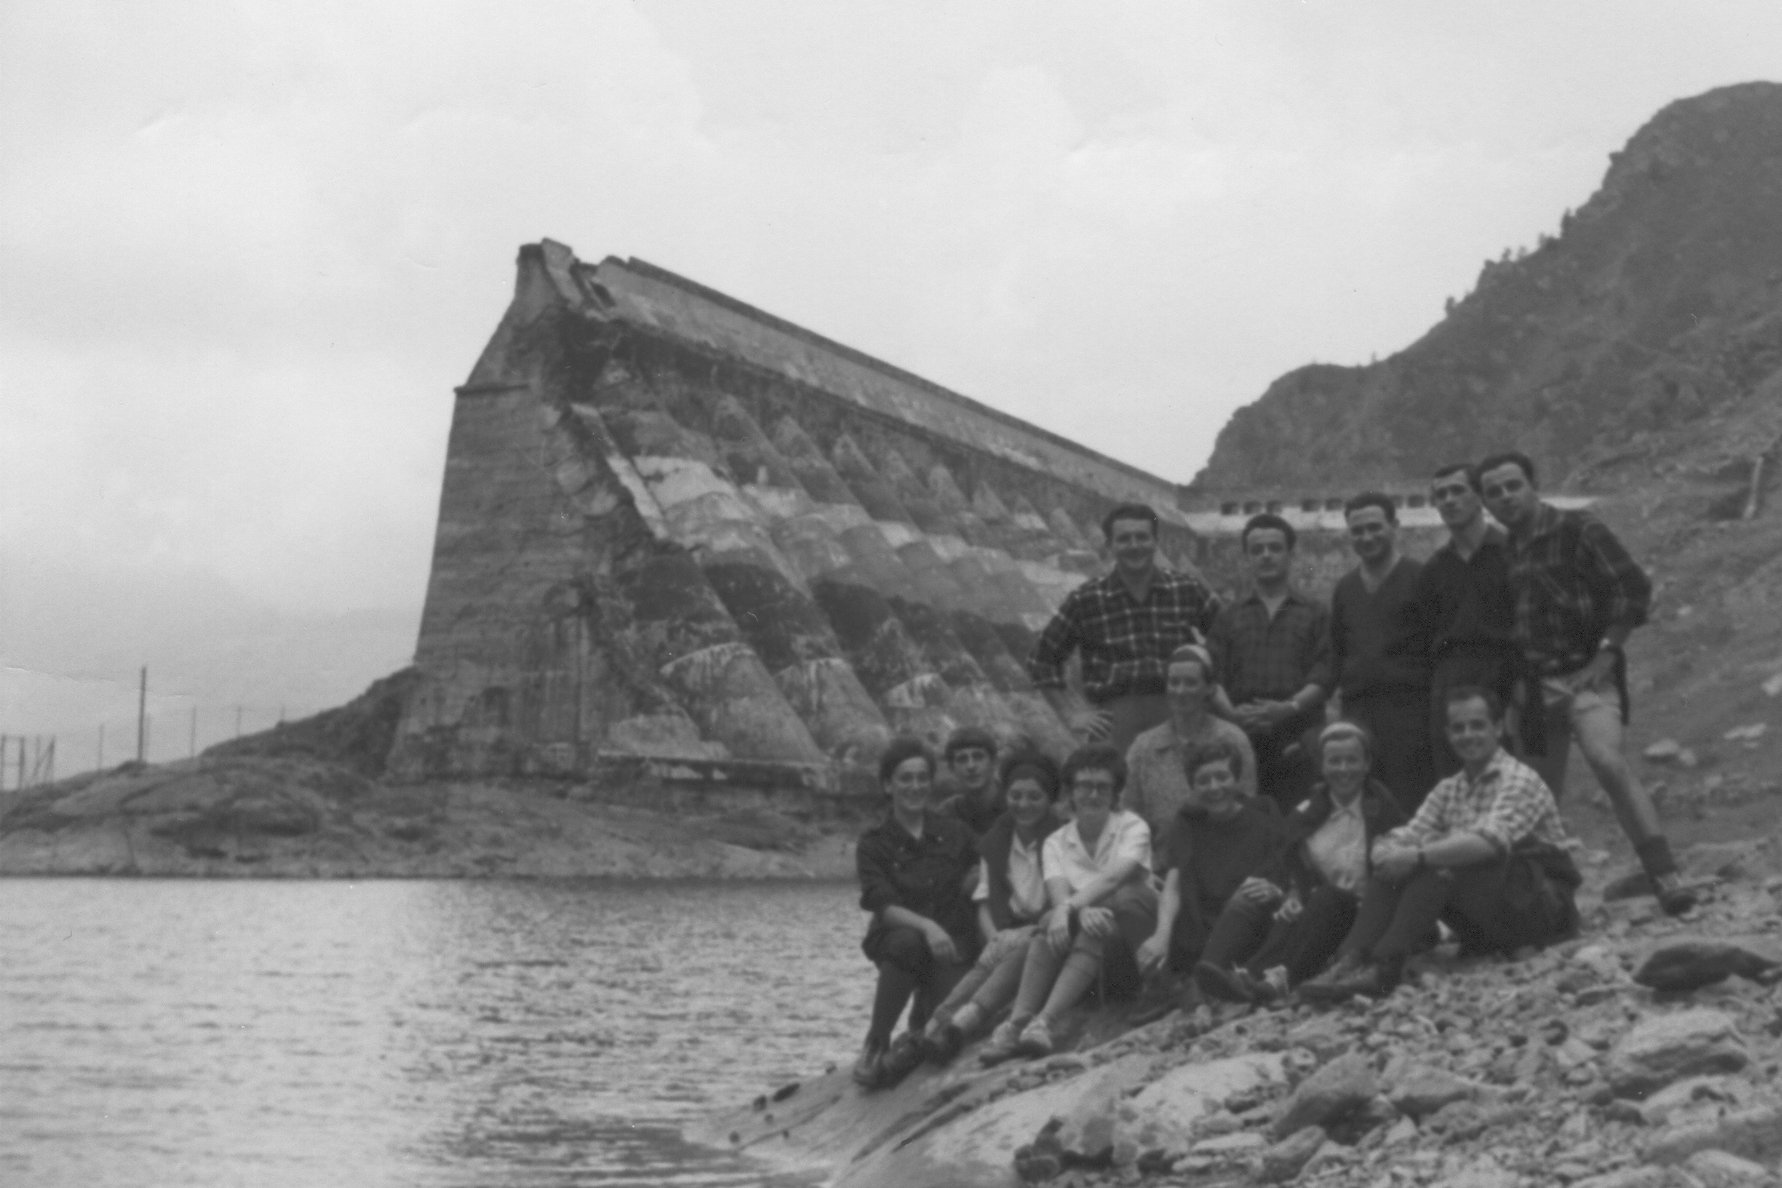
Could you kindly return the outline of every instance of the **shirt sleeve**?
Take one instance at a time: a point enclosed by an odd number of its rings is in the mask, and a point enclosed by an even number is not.
[[[1223,607],[1213,620],[1207,634],[1207,649],[1213,665],[1213,680],[1224,688],[1229,696],[1232,673],[1228,670],[1231,651],[1231,607]]]
[[[886,908],[896,904],[900,897],[893,876],[891,848],[886,840],[876,832],[870,832],[861,839],[856,851],[857,873],[861,887],[860,908],[876,916]]]
[[[1027,666],[1029,675],[1037,688],[1063,689],[1066,685],[1064,665],[1072,652],[1078,649],[1081,641],[1078,621],[1081,611],[1081,589],[1069,593],[1036,641]]]
[[[979,859],[976,883],[972,895],[973,902],[987,902],[989,897],[989,878],[988,865],[985,860]]]
[[[1253,746],[1247,734],[1234,724],[1218,719],[1221,734],[1239,753],[1243,769],[1237,780],[1239,794],[1254,801],[1259,795],[1257,760]]]
[[[1581,534],[1581,544],[1590,561],[1606,604],[1603,608],[1605,625],[1621,625],[1631,629],[1646,623],[1650,607],[1652,588],[1648,576],[1609,529],[1599,521],[1592,519],[1585,522]]]
[[[1064,833],[1073,826],[1067,826],[1054,830],[1047,838],[1043,846],[1041,856],[1041,869],[1042,881],[1048,881],[1054,878],[1069,878],[1064,850]]]
[[[1425,799],[1414,816],[1406,823],[1385,833],[1382,837],[1413,845],[1427,844],[1446,834],[1452,803],[1459,794],[1459,781],[1462,777],[1458,775],[1440,781]]]
[[[1120,824],[1120,831],[1110,852],[1110,862],[1126,859],[1134,860],[1141,869],[1151,870],[1152,853],[1150,829],[1144,819],[1135,813],[1126,812],[1121,815],[1125,818]]]
[[[1195,625],[1203,641],[1210,639],[1212,627],[1222,609],[1222,602],[1203,582],[1200,586],[1202,598],[1202,608]]]

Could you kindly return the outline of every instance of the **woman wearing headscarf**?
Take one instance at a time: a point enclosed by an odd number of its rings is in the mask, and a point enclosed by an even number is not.
[[[1160,841],[1183,804],[1192,798],[1183,760],[1191,749],[1222,739],[1234,747],[1241,770],[1237,783],[1238,796],[1252,799],[1256,794],[1256,766],[1252,744],[1242,728],[1213,714],[1210,707],[1215,691],[1210,654],[1199,644],[1179,646],[1169,657],[1166,678],[1167,721],[1137,735],[1127,752],[1128,779],[1123,799],[1124,807],[1146,819],[1154,840]]]

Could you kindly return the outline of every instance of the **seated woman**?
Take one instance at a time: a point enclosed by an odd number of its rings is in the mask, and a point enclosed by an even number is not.
[[[1284,865],[1289,884],[1284,901],[1274,911],[1254,897],[1236,896],[1220,915],[1194,975],[1197,984],[1208,997],[1235,1002],[1268,1003],[1324,968],[1354,922],[1362,889],[1372,871],[1370,853],[1374,840],[1406,820],[1390,790],[1371,776],[1374,743],[1369,734],[1357,724],[1340,720],[1323,728],[1316,747],[1323,780],[1285,820],[1287,846]]]
[[[889,817],[860,836],[856,857],[861,890],[860,905],[872,918],[861,948],[879,969],[871,1022],[853,1077],[865,1088],[876,1088],[898,1081],[921,1061],[918,1035],[933,1004],[945,997],[975,951],[973,912],[964,881],[976,863],[969,831],[963,822],[928,811],[935,762],[920,740],[902,736],[890,742],[879,762],[879,779],[890,801]],[[894,1046],[890,1043],[893,1029],[914,994],[910,1031]]]
[[[1246,733],[1233,723],[1213,714],[1211,707],[1215,692],[1210,655],[1201,645],[1189,644],[1177,648],[1169,657],[1166,675],[1166,697],[1170,717],[1163,723],[1137,735],[1127,752],[1128,779],[1122,800],[1127,809],[1145,818],[1154,840],[1160,842],[1180,807],[1192,797],[1183,759],[1192,748],[1224,738],[1238,751],[1240,796],[1252,799],[1256,794],[1254,750]]]
[[[1053,812],[1059,781],[1059,768],[1048,756],[1032,751],[1006,756],[997,780],[1007,810],[990,825],[978,845],[980,858],[974,898],[983,948],[977,961],[931,1018],[923,1037],[924,1054],[935,1063],[950,1063],[970,1037],[1013,999],[1023,971],[1028,945],[1049,905],[1042,869],[1042,847],[1047,837],[1064,823]]]
[[[1464,954],[1506,953],[1524,946],[1542,946],[1576,934],[1579,919],[1572,894],[1581,881],[1552,795],[1536,772],[1501,748],[1502,708],[1492,691],[1462,685],[1446,693],[1447,737],[1463,768],[1436,785],[1409,823],[1384,835],[1372,845],[1372,868],[1355,922],[1339,946],[1336,964],[1298,989],[1310,1001],[1340,1001],[1356,995],[1383,996],[1398,986],[1405,960],[1439,919],[1459,936]]]
[[[1106,744],[1089,744],[1074,751],[1063,764],[1062,778],[1075,814],[1074,820],[1048,836],[1041,854],[1049,905],[1042,932],[1029,943],[1011,1018],[997,1027],[980,1058],[988,1065],[1017,1056],[1045,1056],[1053,1051],[1052,1031],[1061,1015],[1080,1000],[1109,963],[1130,962],[1133,949],[1153,931],[1157,899],[1150,883],[1150,832],[1141,817],[1117,808],[1127,769],[1118,751]]]
[[[1139,966],[1148,973],[1161,968],[1188,969],[1204,958],[1224,962],[1229,937],[1213,928],[1230,902],[1254,903],[1257,912],[1269,913],[1283,899],[1281,857],[1285,841],[1282,825],[1272,800],[1239,794],[1243,755],[1229,740],[1217,739],[1191,749],[1183,760],[1193,793],[1177,812],[1158,850],[1158,869],[1164,879],[1154,933],[1138,949]]]

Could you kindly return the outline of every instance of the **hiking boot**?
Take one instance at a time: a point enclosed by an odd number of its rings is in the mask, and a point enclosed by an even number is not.
[[[1193,973],[1195,983],[1207,998],[1229,1003],[1250,1004],[1257,1001],[1245,970],[1222,967],[1202,960],[1195,967]]]
[[[879,1088],[882,1082],[886,1052],[886,1045],[869,1040],[865,1045],[853,1068],[852,1077],[856,1084],[868,1091]]]
[[[1054,1043],[1047,1025],[1043,1018],[1035,1018],[1020,1034],[1015,1050],[1017,1055],[1032,1058],[1048,1056],[1054,1052]]]
[[[1680,874],[1674,871],[1650,879],[1654,895],[1664,913],[1671,916],[1679,916],[1696,907],[1699,901],[1696,892],[1683,884]]]
[[[1291,990],[1288,972],[1285,966],[1276,965],[1267,969],[1258,977],[1244,970],[1238,971],[1250,981],[1255,1000],[1260,1005],[1269,1005],[1286,998]]]
[[[1361,964],[1351,972],[1340,965],[1299,987],[1301,996],[1312,1002],[1338,1003],[1356,997],[1378,998],[1388,995],[1401,983],[1403,965],[1402,959],[1381,959]]]
[[[1342,1001],[1353,995],[1351,991],[1338,989],[1353,983],[1366,969],[1367,963],[1354,954],[1344,954],[1332,965],[1317,975],[1300,984],[1298,991],[1299,996],[1306,1001],[1317,1002],[1324,1001],[1331,1002]]]
[[[1173,976],[1161,971],[1147,978],[1128,1012],[1127,1023],[1133,1027],[1141,1026],[1155,1021],[1178,1009],[1181,1002],[1181,986]]]
[[[965,1045],[966,1040],[963,1032],[955,1023],[949,1022],[942,1025],[938,1031],[924,1035],[922,1042],[923,1057],[930,1063],[941,1066],[949,1064],[956,1058]]]
[[[880,1082],[881,1087],[892,1087],[899,1083],[922,1063],[923,1053],[920,1038],[916,1033],[905,1032],[892,1043],[884,1058]]]
[[[1017,1055],[1020,1031],[1012,1021],[1005,1021],[997,1026],[981,1051],[979,1057],[981,1065],[989,1067],[1006,1062]]]

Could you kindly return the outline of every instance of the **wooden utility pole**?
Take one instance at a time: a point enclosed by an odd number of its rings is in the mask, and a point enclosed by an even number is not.
[[[139,763],[145,761],[146,747],[146,694],[147,672],[146,665],[141,668],[139,694],[138,736],[137,759]]]

